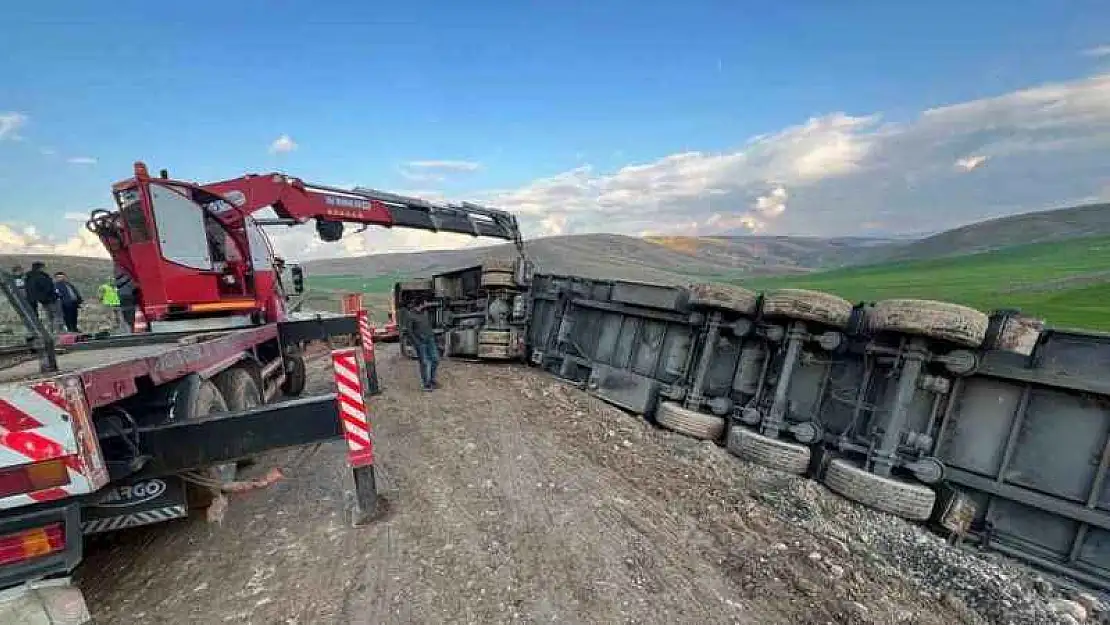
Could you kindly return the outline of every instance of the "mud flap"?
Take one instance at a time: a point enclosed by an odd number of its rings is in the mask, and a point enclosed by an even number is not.
[[[654,417],[659,391],[659,384],[656,380],[595,362],[587,383],[589,391],[602,400],[633,413],[650,419]]]
[[[0,623],[7,625],[83,625],[91,622],[91,617],[81,591],[71,583],[69,579],[63,578],[31,583],[0,591]]]
[[[177,475],[128,481],[107,489],[100,498],[89,504],[83,509],[82,532],[87,535],[156,523],[186,517],[188,513],[184,481]]]

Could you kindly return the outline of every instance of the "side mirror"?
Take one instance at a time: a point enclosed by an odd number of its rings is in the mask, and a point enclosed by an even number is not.
[[[302,267],[299,265],[291,265],[290,270],[292,281],[293,290],[295,294],[302,294],[304,291],[304,275]]]

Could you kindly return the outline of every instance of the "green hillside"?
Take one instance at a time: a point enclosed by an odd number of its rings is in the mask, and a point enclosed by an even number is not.
[[[917,298],[943,300],[966,305],[985,311],[1000,308],[1018,308],[1026,313],[1043,317],[1053,326],[1110,330],[1110,237],[1093,237],[1018,246],[990,252],[930,260],[897,262],[848,268],[799,276],[770,277],[742,281],[746,287],[763,290],[781,287],[806,288],[834,293],[853,301],[871,301],[890,298]]]
[[[395,282],[406,279],[406,276],[398,274],[391,274],[387,275],[369,276],[347,275],[327,275],[317,276],[311,275],[307,276],[307,286],[313,290],[372,294],[377,293],[389,293]]]

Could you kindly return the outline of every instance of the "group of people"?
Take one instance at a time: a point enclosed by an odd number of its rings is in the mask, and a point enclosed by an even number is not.
[[[69,279],[65,272],[59,271],[51,275],[47,273],[45,262],[33,262],[30,270],[25,272],[20,266],[13,267],[11,271],[19,294],[26,302],[33,314],[41,320],[44,315],[48,330],[55,333],[66,332],[75,333],[79,332],[79,315],[84,302],[81,292]],[[98,294],[102,304],[113,311],[116,323],[120,330],[128,330],[121,310],[119,293],[110,279],[98,287]]]

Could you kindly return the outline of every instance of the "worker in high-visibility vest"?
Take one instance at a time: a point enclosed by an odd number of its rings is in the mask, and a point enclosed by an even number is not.
[[[115,285],[113,280],[110,278],[104,281],[98,288],[98,293],[102,305],[109,309],[112,313],[115,324],[119,333],[124,334],[130,333],[130,329],[124,317],[121,305],[119,292]]]

